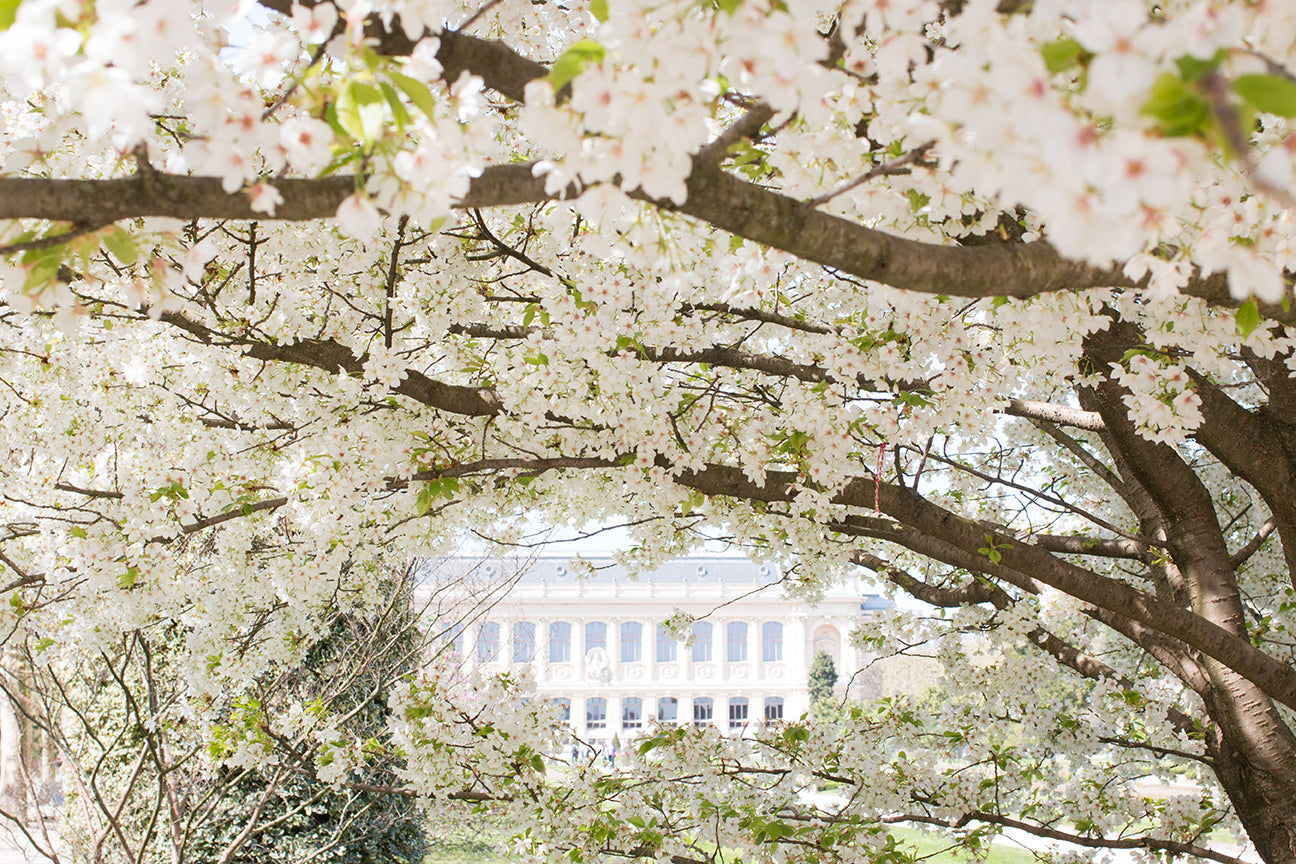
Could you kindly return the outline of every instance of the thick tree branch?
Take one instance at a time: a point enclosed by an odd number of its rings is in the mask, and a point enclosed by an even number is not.
[[[1296,709],[1296,671],[1252,645],[1248,639],[1208,619],[1124,583],[1062,561],[1046,551],[941,508],[905,488],[886,483],[876,484],[873,478],[859,478],[848,483],[833,499],[834,503],[867,512],[873,510],[875,487],[882,512],[896,521],[886,538],[953,566],[966,567],[968,556],[981,560],[978,570],[1013,581],[1028,573],[1030,581],[1047,585],[1079,600],[1131,620],[1180,641],[1227,666],[1285,705]],[[768,472],[760,486],[735,467],[712,465],[699,470],[680,472],[677,483],[708,494],[772,503],[793,500],[798,488],[794,472]],[[998,565],[991,562],[983,551],[993,543],[1001,559]],[[879,537],[883,534],[882,520],[872,520]],[[939,548],[928,541],[941,537]],[[1020,586],[1029,590],[1030,582]]]
[[[1192,436],[1233,472],[1255,488],[1269,509],[1282,544],[1290,581],[1296,586],[1296,496],[1291,493],[1296,487],[1296,461],[1284,446],[1285,428],[1266,413],[1249,411],[1238,404],[1204,376],[1190,370],[1195,392],[1201,400],[1202,422]]]
[[[1009,400],[1008,406],[1003,409],[1003,413],[1028,419],[1093,431],[1100,431],[1104,428],[1101,416],[1096,413],[1059,404],[1013,398]]]
[[[980,811],[966,814],[957,822],[921,814],[897,814],[884,820],[896,822],[914,822],[952,828],[961,827],[969,822],[981,822],[1019,830],[1039,837],[1097,849],[1141,849],[1187,855],[1228,864],[1244,864],[1244,859],[1214,851],[1208,848],[1172,840],[1147,837],[1117,839],[1072,833],[1007,817],[999,814]]]

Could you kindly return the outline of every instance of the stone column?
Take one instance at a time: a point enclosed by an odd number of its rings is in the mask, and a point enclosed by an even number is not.
[[[796,717],[808,710],[809,704],[808,690],[808,672],[811,655],[809,649],[810,635],[807,631],[805,614],[791,616],[785,621],[784,634],[785,681],[790,690],[784,706],[785,716]]]

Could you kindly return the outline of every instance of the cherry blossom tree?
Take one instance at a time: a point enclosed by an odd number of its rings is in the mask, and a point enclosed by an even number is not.
[[[437,663],[392,696],[404,792],[431,801],[497,802],[532,853],[698,860],[707,842],[778,860],[863,859],[894,853],[885,826],[900,820],[941,825],[972,849],[1006,826],[1095,848],[1131,848],[1234,861],[1202,841],[1212,827],[1234,828],[1268,862],[1296,861],[1296,670],[1292,667],[1296,513],[1296,388],[1292,299],[1296,9],[1279,2],[1079,0],[713,0],[458,3],[453,0],[224,3],[10,0],[1,3],[3,278],[3,632],[54,651],[97,651],[159,620],[184,623],[188,717],[202,717],[203,699],[298,662],[326,610],[377,603],[379,556],[433,556],[464,529],[518,543],[518,514],[578,526],[623,519],[637,539],[626,560],[646,567],[714,537],[784,565],[790,587],[808,594],[847,568],[864,567],[942,614],[889,616],[859,637],[886,649],[931,640],[954,690],[947,703],[858,706],[830,731],[796,722],[741,741],[669,729],[640,746],[632,784],[573,767],[551,782],[545,756],[560,740],[516,676],[472,681]],[[301,713],[288,733],[314,736],[337,783],[370,756],[323,714]],[[1139,794],[1135,779],[1191,776],[1200,792],[1166,801]],[[242,765],[271,756],[253,727],[240,745],[224,725],[222,754]],[[809,805],[802,790],[826,778],[849,792],[836,804]]]

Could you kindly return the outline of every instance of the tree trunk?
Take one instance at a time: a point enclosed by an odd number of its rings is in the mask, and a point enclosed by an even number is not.
[[[1207,751],[1214,761],[1215,773],[1228,795],[1248,836],[1255,845],[1259,856],[1268,864],[1296,864],[1296,772],[1288,770],[1269,771],[1259,767],[1220,733],[1218,727],[1207,736]]]

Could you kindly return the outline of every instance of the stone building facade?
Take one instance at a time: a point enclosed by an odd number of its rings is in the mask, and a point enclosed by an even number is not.
[[[797,718],[808,709],[807,674],[815,652],[822,649],[834,659],[839,675],[839,688],[864,699],[873,696],[881,678],[868,655],[849,638],[861,618],[886,606],[880,595],[866,593],[857,578],[834,587],[814,606],[785,596],[779,572],[739,557],[686,557],[633,580],[609,558],[541,557],[524,561],[482,561],[464,578],[469,561],[443,563],[432,581],[472,602],[443,606],[439,628],[466,668],[488,673],[527,666],[541,696],[557,702],[578,740],[595,743],[633,739],[652,722],[712,724],[728,734],[740,734],[753,721]],[[666,622],[684,613],[692,644],[679,642]]]

